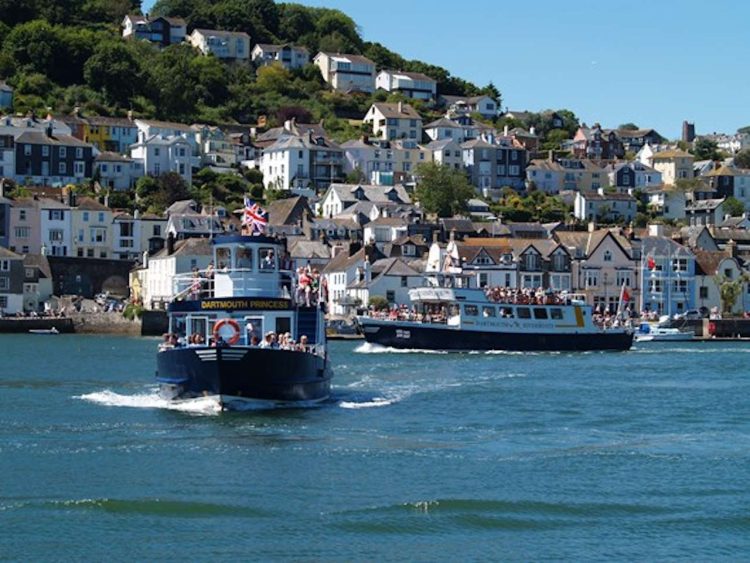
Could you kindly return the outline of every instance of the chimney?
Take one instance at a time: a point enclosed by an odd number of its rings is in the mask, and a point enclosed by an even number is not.
[[[552,149],[548,151],[548,161],[550,162],[554,162],[554,149],[553,151]]]
[[[737,243],[732,239],[731,239],[726,243],[725,252],[729,258],[736,258],[737,254]]]
[[[53,125],[51,121],[49,121],[45,126],[45,133],[48,138],[51,138],[53,134]]]
[[[648,235],[652,237],[664,237],[664,226],[661,224],[648,224]]]
[[[529,134],[531,135],[535,135],[535,127],[533,126],[532,125],[529,129]]]
[[[368,284],[372,281],[371,276],[371,270],[369,256],[366,255],[365,258],[363,266],[364,281],[367,285]]]
[[[400,101],[398,103],[398,111],[400,114],[403,113],[403,103],[404,102]]]
[[[174,235],[171,231],[167,237],[166,243],[167,245],[167,253],[168,255],[172,255],[174,253],[175,249],[175,239]]]
[[[80,113],[80,108],[79,106],[75,106],[73,109],[73,116],[75,117],[79,117]]]
[[[505,125],[503,129],[503,136],[506,136],[506,138],[509,134],[509,126],[507,125]]]
[[[70,189],[68,189],[67,194],[67,199],[68,199],[67,203],[69,207],[76,207],[77,205],[77,199],[74,190]]]
[[[135,209],[133,215],[134,219],[136,220],[140,219],[140,211],[137,209]]]
[[[129,121],[133,121],[133,112],[132,110],[128,110],[127,114],[127,118]]]
[[[597,229],[597,225],[595,221],[590,221],[588,224],[588,232],[591,233],[595,232]]]

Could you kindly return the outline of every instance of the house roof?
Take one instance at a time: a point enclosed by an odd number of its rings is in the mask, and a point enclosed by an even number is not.
[[[13,88],[3,80],[0,80],[0,91],[10,92],[12,93],[13,92]]]
[[[402,103],[385,103],[377,102],[379,103],[374,103],[372,107],[382,114],[385,118],[400,119],[415,119],[421,121],[421,117],[415,109],[410,104]]]
[[[4,247],[0,247],[0,258],[14,260],[19,260],[23,259],[23,256],[12,251]]]
[[[582,197],[588,200],[603,201],[626,201],[635,202],[636,198],[626,193],[612,192],[605,192],[603,195],[598,192],[588,191],[586,192],[580,192]]]
[[[369,223],[368,222],[368,226],[390,226],[394,227],[407,226],[408,222],[404,219],[400,217],[379,217]]]
[[[91,148],[92,145],[74,137],[69,135],[60,135],[56,134],[48,135],[44,131],[34,130],[27,130],[20,134],[15,140],[16,143],[22,143],[44,145],[71,146],[87,148]]]
[[[266,208],[268,212],[268,222],[272,225],[289,225],[296,224],[297,219],[294,215],[303,214],[307,211],[312,216],[312,212],[307,203],[307,198],[301,196],[291,197],[292,198],[281,199],[271,202]]]
[[[531,169],[534,170],[546,171],[563,172],[566,170],[562,165],[557,162],[544,159],[533,159],[527,167],[527,170]]]
[[[76,209],[82,210],[93,211],[110,211],[110,208],[102,204],[95,199],[90,197],[80,197],[77,202]]]
[[[208,238],[196,237],[175,241],[174,253],[169,255],[166,247],[163,248],[152,257],[156,258],[161,258],[171,256],[211,256],[213,252],[211,240]]]
[[[368,58],[361,55],[349,54],[343,54],[327,52],[322,51],[316,55],[316,58],[322,54],[327,56],[332,59],[339,61],[370,65],[375,66],[374,62]]]
[[[712,251],[693,249],[693,253],[695,256],[697,269],[696,274],[709,276],[716,275],[722,261],[728,258],[727,254],[722,251]]]
[[[395,78],[404,77],[417,81],[422,81],[436,83],[434,79],[422,73],[415,72],[411,72],[396,70],[384,70],[380,71],[382,72],[392,74]]]
[[[165,129],[170,129],[191,132],[193,131],[191,126],[183,123],[172,122],[156,120],[137,119],[136,122],[138,124],[142,124],[147,126]]]
[[[194,28],[193,33],[198,33],[202,35],[208,36],[227,37],[240,37],[249,39],[251,37],[245,32],[230,31],[198,28]]]
[[[84,121],[91,125],[104,126],[110,126],[130,128],[135,128],[136,126],[134,121],[125,117],[90,116],[84,118]]]
[[[28,254],[24,256],[24,266],[26,267],[37,268],[44,277],[51,279],[52,275],[51,269],[47,257],[41,254]]]
[[[303,51],[307,53],[308,49],[303,46],[297,46],[289,43],[281,44],[268,44],[258,43],[255,47],[265,51],[272,50],[280,50],[285,47],[288,47],[295,50]]]
[[[720,199],[712,199],[696,200],[686,203],[685,211],[712,211],[718,209],[724,202],[724,198]]]
[[[681,150],[677,149],[673,149],[654,153],[651,160],[666,160],[676,158],[681,158],[688,157],[693,158],[693,155],[688,152]]]
[[[290,256],[295,259],[330,259],[331,255],[331,250],[329,246],[320,241],[298,240],[290,244],[289,252]]]
[[[713,177],[730,176],[734,177],[741,176],[745,176],[746,174],[739,170],[733,167],[727,166],[726,164],[722,164],[719,168],[716,168],[703,175],[706,177]]]
[[[452,128],[459,129],[463,127],[461,125],[445,117],[442,117],[424,126],[425,129],[436,128]]]
[[[400,258],[396,257],[391,258],[384,258],[377,261],[372,264],[371,269],[373,274],[380,272],[378,276],[422,276],[421,272],[416,270]]]
[[[95,161],[103,162],[115,162],[132,163],[134,159],[118,154],[119,153],[104,151],[106,152],[102,152],[95,157]]]
[[[196,213],[199,207],[197,202],[191,198],[187,200],[180,200],[175,202],[168,207],[165,211],[165,215],[178,214],[189,214]]]
[[[346,204],[355,203],[358,201],[366,201],[374,203],[388,203],[394,201],[387,195],[394,190],[400,201],[405,204],[411,204],[411,200],[405,188],[401,185],[391,186],[387,186],[360,184],[340,184],[334,183],[330,185],[329,190],[333,190],[341,201]],[[363,195],[363,200],[357,199],[353,194],[361,188]]]

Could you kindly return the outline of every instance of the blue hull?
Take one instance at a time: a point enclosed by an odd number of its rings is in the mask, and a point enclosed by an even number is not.
[[[156,381],[160,384],[160,395],[169,400],[181,400],[213,395],[242,399],[280,403],[301,404],[318,402],[326,399],[330,394],[331,369],[325,358],[307,353],[276,349],[266,349],[239,346],[223,348],[195,347],[179,348],[158,352]]]

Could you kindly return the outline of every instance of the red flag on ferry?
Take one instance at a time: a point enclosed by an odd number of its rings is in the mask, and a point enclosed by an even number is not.
[[[628,288],[623,287],[622,294],[622,302],[624,303],[628,303],[630,300],[630,295],[627,289]]]
[[[654,258],[652,257],[654,256],[648,256],[647,261],[647,265],[649,270],[654,270],[656,266],[656,263]]]

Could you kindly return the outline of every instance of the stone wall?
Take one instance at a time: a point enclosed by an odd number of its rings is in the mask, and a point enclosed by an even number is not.
[[[108,291],[115,296],[127,297],[128,293],[128,285],[129,273],[135,262],[128,260],[121,260],[48,256],[53,282],[53,291],[55,295],[80,295],[87,298],[91,298],[96,294]]]

